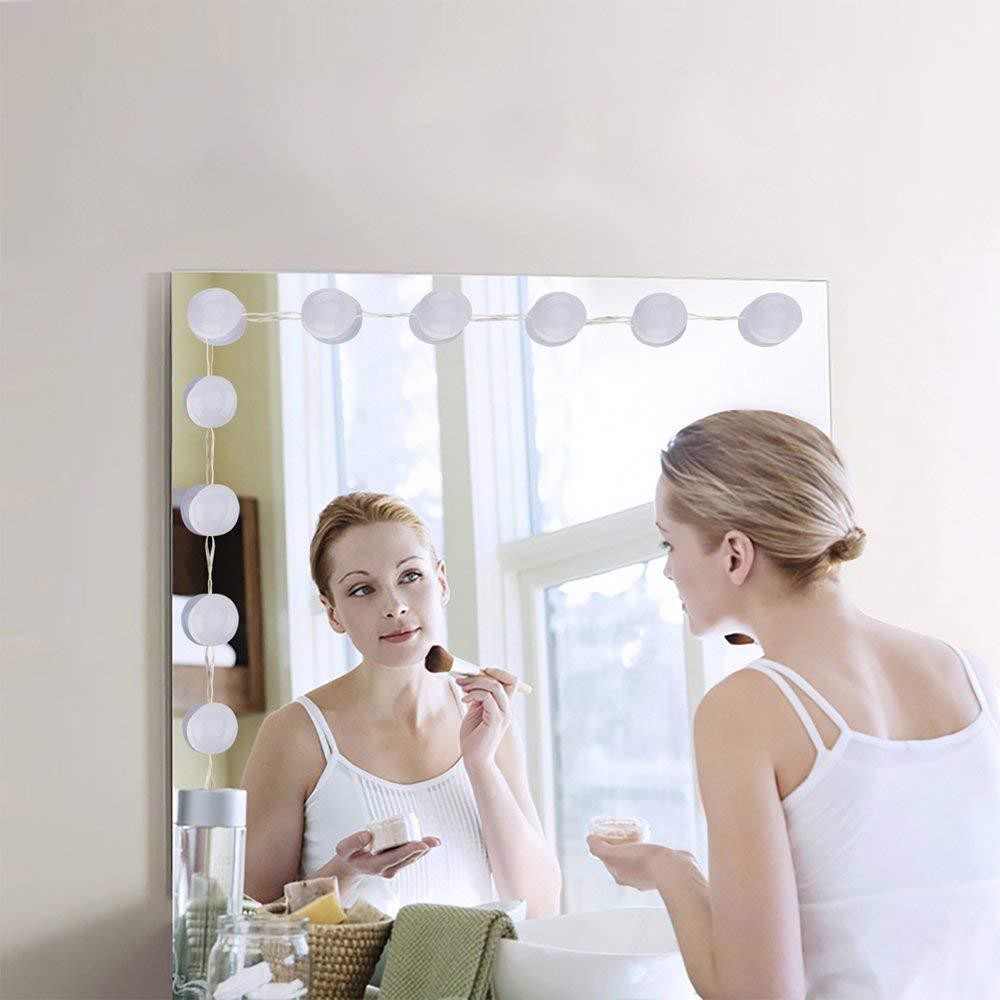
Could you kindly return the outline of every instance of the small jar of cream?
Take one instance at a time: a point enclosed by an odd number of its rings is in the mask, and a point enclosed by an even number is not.
[[[415,813],[408,814],[387,818],[368,825],[367,829],[372,837],[369,849],[373,855],[399,846],[403,844],[421,839],[420,823]]]
[[[635,817],[623,817],[599,816],[591,819],[588,828],[588,835],[596,836],[612,844],[646,843],[650,836],[650,826],[646,820]]]

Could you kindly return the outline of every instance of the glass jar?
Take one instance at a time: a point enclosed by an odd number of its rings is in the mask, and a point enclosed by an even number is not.
[[[173,857],[173,1000],[205,1000],[208,954],[215,943],[220,916],[237,916],[241,913],[244,879],[247,793],[244,789],[185,789],[176,791]]]
[[[208,960],[208,999],[213,1000],[287,1000],[302,1000],[309,997],[311,985],[311,959],[307,938],[308,918],[293,918],[259,915],[257,916],[219,917],[217,939]]]

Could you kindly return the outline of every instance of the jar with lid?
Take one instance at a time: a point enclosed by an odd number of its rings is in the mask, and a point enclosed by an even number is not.
[[[216,1000],[301,1000],[309,998],[311,985],[311,960],[307,937],[308,919],[262,915],[219,918],[217,939],[208,960],[208,997]]]

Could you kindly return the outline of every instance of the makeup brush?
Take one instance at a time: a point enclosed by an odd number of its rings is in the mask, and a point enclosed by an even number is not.
[[[432,645],[425,658],[425,667],[429,672],[437,674],[453,672],[467,676],[489,676],[477,666],[455,657],[441,645]],[[532,693],[532,686],[517,680],[516,691],[526,695]]]

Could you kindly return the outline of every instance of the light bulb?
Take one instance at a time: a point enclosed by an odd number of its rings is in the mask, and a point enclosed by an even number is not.
[[[238,722],[231,708],[219,702],[209,702],[196,705],[189,709],[183,720],[182,731],[187,744],[196,752],[209,755],[224,753],[231,747],[235,740],[238,730]]]
[[[802,311],[797,301],[783,293],[775,292],[765,294],[755,299],[743,310],[738,319],[739,330],[744,339],[751,343],[762,347],[775,346],[788,339],[799,327],[802,321]]]
[[[184,401],[189,418],[198,426],[204,428],[218,428],[228,423],[235,414],[237,406],[237,396],[235,388],[229,380],[221,376],[211,375],[197,378],[190,382],[185,391]]]
[[[471,302],[463,293],[456,291],[433,291],[424,296],[412,310],[409,322],[411,330],[417,338],[426,343],[434,345],[445,343],[459,337],[471,319],[472,309]]]
[[[301,314],[303,327],[316,339],[326,344],[338,344],[348,341],[358,333],[363,321],[362,309],[358,301],[348,294],[338,289],[320,289],[309,294],[302,305]]]
[[[666,346],[678,340],[685,333],[688,317],[688,313],[685,305],[678,297],[669,293],[660,292],[648,295],[639,301],[634,310],[631,322],[632,332],[639,341],[649,346]]]
[[[218,536],[226,533],[234,527],[239,517],[239,501],[236,495],[229,487],[219,484],[208,485],[200,484],[190,488],[183,494],[180,505],[183,523],[192,533],[205,536]]]
[[[583,303],[577,296],[564,292],[551,292],[540,297],[534,304],[525,318],[525,327],[530,339],[544,346],[559,346],[570,342],[581,330],[587,320],[586,309]]]
[[[239,615],[235,604],[229,597],[218,593],[195,595],[186,602],[182,611],[181,624],[184,632],[191,641],[202,646],[221,646],[229,642],[235,636],[239,622]]]
[[[188,323],[193,333],[202,341],[213,346],[225,346],[238,340],[244,333],[246,326],[246,310],[236,295],[227,290],[219,288],[210,288],[197,293],[189,302],[187,312]]]

